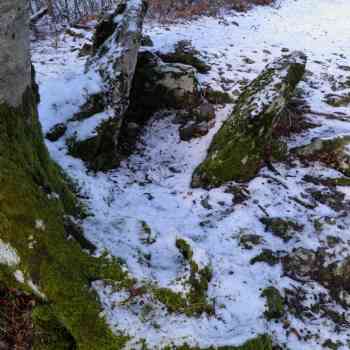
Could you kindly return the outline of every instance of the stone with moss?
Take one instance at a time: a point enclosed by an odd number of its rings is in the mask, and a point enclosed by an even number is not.
[[[174,51],[166,53],[159,53],[159,57],[160,56],[164,62],[171,63],[181,63],[190,66],[194,67],[198,72],[203,74],[208,73],[212,68],[205,62],[201,56],[200,52],[193,47],[191,41],[183,40],[178,42],[175,46]]]
[[[214,137],[213,141],[209,148],[208,155],[204,162],[198,166],[193,175],[192,182],[192,187],[216,187],[230,181],[248,181],[256,175],[266,160],[273,158],[272,149],[282,150],[286,147],[274,147],[273,128],[292,96],[297,85],[304,75],[306,63],[306,56],[300,52],[293,52],[292,54],[282,57],[266,67],[264,71],[245,89],[239,98],[232,114]],[[283,154],[279,154],[279,159],[283,158]]]
[[[230,94],[226,92],[218,90],[215,90],[210,87],[209,87],[204,90],[204,95],[207,100],[211,103],[215,105],[221,105],[232,104],[234,101]]]
[[[253,258],[251,259],[250,264],[253,265],[257,263],[265,263],[269,265],[269,266],[273,266],[279,263],[280,262],[280,258],[271,250],[267,249],[264,249],[262,252]]]
[[[62,123],[60,123],[53,126],[46,135],[46,139],[47,139],[52,142],[55,142],[62,137],[65,133],[67,129],[67,128],[66,124]]]
[[[193,252],[191,247],[189,243],[185,240],[180,238],[176,240],[176,246],[177,248],[184,258],[185,259],[189,261],[191,260],[193,256]]]
[[[290,219],[278,218],[265,217],[260,219],[260,221],[264,224],[267,231],[271,231],[274,235],[282,239],[286,242],[288,242],[294,236],[296,232],[298,232],[302,231],[303,227],[304,226],[300,224],[295,221]]]
[[[350,96],[349,94],[345,95],[340,95],[330,94],[326,96],[325,101],[330,106],[338,108],[339,107],[346,107],[350,105]]]
[[[266,298],[266,307],[265,316],[268,320],[275,319],[280,319],[284,314],[284,300],[279,291],[279,290],[274,287],[268,287],[263,290],[262,295],[262,296]]]
[[[245,249],[251,250],[252,249],[263,242],[263,240],[262,236],[256,234],[250,233],[244,233],[240,235],[239,240],[239,244]]]
[[[345,175],[350,177],[350,152],[348,151],[348,147],[350,143],[350,136],[341,136],[331,139],[314,139],[310,144],[300,147],[296,148],[291,151],[302,159],[308,161],[318,161],[323,163],[339,171]]]
[[[96,136],[81,140],[73,138],[69,140],[69,149],[73,156],[83,159],[89,168],[93,170],[109,170],[119,165],[120,157],[118,150],[119,138],[125,115],[129,107],[132,84],[138,57],[139,49],[141,45],[143,21],[147,10],[147,2],[143,0],[132,1],[122,0],[116,4],[115,10],[100,21],[96,28],[93,40],[92,56],[87,61],[86,70],[88,74],[98,75],[101,81],[99,92],[87,97],[86,101],[81,107],[80,111],[72,117],[72,121],[81,121],[87,118],[98,118],[99,113],[105,112],[110,119],[101,122],[97,121]]]

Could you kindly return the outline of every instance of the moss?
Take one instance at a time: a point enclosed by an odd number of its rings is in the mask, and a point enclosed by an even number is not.
[[[215,104],[225,105],[226,104],[232,104],[234,101],[230,94],[227,93],[222,91],[216,90],[210,89],[212,88],[207,88],[205,91],[205,97],[210,103]]]
[[[185,344],[181,346],[168,346],[163,349],[164,350],[272,350],[273,348],[271,337],[267,335],[260,335],[250,340],[239,346],[229,346],[202,348],[196,347],[192,347],[186,344]]]
[[[150,227],[145,221],[141,221],[141,222],[143,237],[141,238],[144,243],[150,245],[155,243],[156,241],[156,237],[153,233]]]
[[[32,313],[32,317],[34,328],[34,337],[33,350],[76,350],[76,344],[73,338],[56,318],[54,314],[49,305],[43,305],[35,308]]]
[[[185,259],[189,261],[191,260],[193,256],[193,252],[191,247],[188,242],[182,239],[177,239],[176,242],[176,246],[184,258]]]
[[[31,89],[24,96],[22,107],[14,109],[4,105],[0,106],[0,217],[0,238],[15,249],[21,261],[15,268],[23,272],[25,282],[20,284],[11,276],[8,267],[1,266],[1,277],[7,275],[6,285],[20,287],[26,290],[30,289],[49,303],[56,320],[74,338],[78,349],[93,349],[104,350],[119,349],[126,341],[126,337],[113,335],[104,318],[99,316],[101,307],[96,294],[90,287],[90,282],[96,279],[111,278],[115,280],[127,279],[118,265],[109,262],[104,258],[93,258],[83,252],[77,242],[65,239],[64,215],[75,213],[77,208],[75,199],[56,164],[51,160],[45,147],[36,111],[36,98]]]
[[[197,69],[198,72],[203,74],[208,73],[212,68],[207,64],[204,61],[200,56],[200,52],[193,48],[190,42],[186,41],[180,41],[176,46],[174,52],[167,53],[163,54],[161,53],[159,54],[163,61],[169,63],[179,63],[189,65]]]
[[[294,221],[281,218],[276,218],[264,217],[266,218],[261,218],[260,220],[265,226],[266,230],[267,230],[271,231],[274,235],[282,239],[287,242],[288,241],[293,237],[294,233],[295,232],[299,232],[303,229],[303,225],[301,225]]]
[[[197,316],[203,313],[207,313],[209,315],[214,313],[214,308],[212,304],[208,303],[207,298],[207,293],[210,282],[212,278],[212,270],[210,266],[206,266],[201,269],[193,259],[192,261],[193,251],[189,243],[182,239],[176,239],[176,246],[189,266],[190,270],[190,276],[187,283],[190,287],[189,292],[185,295],[178,293],[166,288],[154,288],[153,293],[156,298],[157,299],[166,306],[169,312],[174,312],[183,313],[189,316]]]
[[[273,251],[266,249],[264,249],[263,252],[258,255],[252,259],[251,258],[250,264],[253,265],[256,263],[262,262],[266,263],[270,266],[273,266],[279,263],[280,261],[279,257],[277,257]]]
[[[323,348],[334,350],[338,350],[339,348],[343,346],[343,344],[342,343],[338,341],[339,342],[334,342],[330,339],[327,339],[322,345]]]
[[[268,320],[281,318],[284,314],[284,300],[280,293],[276,288],[272,287],[267,287],[269,288],[264,289],[262,293],[262,296],[266,298],[267,308],[265,312],[265,316]]]

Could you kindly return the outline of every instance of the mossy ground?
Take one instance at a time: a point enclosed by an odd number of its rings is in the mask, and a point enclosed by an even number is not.
[[[201,315],[203,312],[211,316],[214,312],[214,308],[213,304],[209,303],[207,299],[207,293],[210,282],[212,278],[212,271],[210,266],[206,266],[203,268],[199,268],[198,264],[193,259],[193,251],[189,243],[182,239],[176,239],[176,246],[183,257],[190,270],[190,275],[187,282],[190,288],[188,293],[185,295],[173,291],[167,288],[153,288],[153,294],[155,298],[165,305],[169,312],[178,313],[183,313],[189,317]]]
[[[269,288],[264,289],[262,293],[262,294],[266,299],[267,309],[265,312],[265,316],[268,320],[281,318],[284,314],[284,300],[280,293],[276,288],[272,287],[267,287]]]
[[[94,258],[84,253],[76,241],[66,239],[64,227],[64,214],[76,214],[77,204],[59,169],[49,156],[44,144],[36,110],[36,94],[29,88],[23,98],[23,105],[15,109],[5,105],[0,106],[0,239],[14,248],[20,258],[20,263],[16,266],[1,266],[1,278],[9,286],[19,287],[29,292],[34,293],[48,305],[46,310],[50,310],[50,317],[45,317],[54,320],[60,331],[64,329],[72,338],[77,349],[102,350],[119,349],[126,342],[126,337],[113,335],[103,317],[99,317],[101,310],[96,294],[89,288],[92,280],[107,278],[124,281],[125,275],[117,264],[108,262],[105,258]],[[13,276],[14,269],[23,272],[24,281],[17,282]],[[56,344],[50,344],[57,350]]]
[[[216,348],[212,347],[204,349],[201,349],[197,347],[193,347],[186,345],[187,344],[177,347],[167,346],[169,347],[164,348],[164,350],[215,350],[213,349],[222,350],[272,350],[273,346],[271,338],[267,335],[261,335],[248,341],[242,345],[240,346],[227,346]]]

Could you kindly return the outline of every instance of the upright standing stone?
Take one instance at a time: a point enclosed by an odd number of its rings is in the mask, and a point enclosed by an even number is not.
[[[305,70],[306,62],[306,56],[300,52],[294,52],[288,56],[285,56],[268,65],[265,69],[243,92],[239,98],[232,114],[215,136],[209,149],[207,159],[193,172],[192,187],[215,187],[229,181],[247,181],[255,176],[263,164],[267,150],[277,153],[281,146],[272,139],[273,127],[278,118],[292,96],[296,86],[302,78]]]

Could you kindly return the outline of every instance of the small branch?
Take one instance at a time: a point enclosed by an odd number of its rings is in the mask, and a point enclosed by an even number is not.
[[[48,8],[46,7],[44,7],[30,17],[30,24],[33,25],[34,25],[42,18],[48,13]]]

